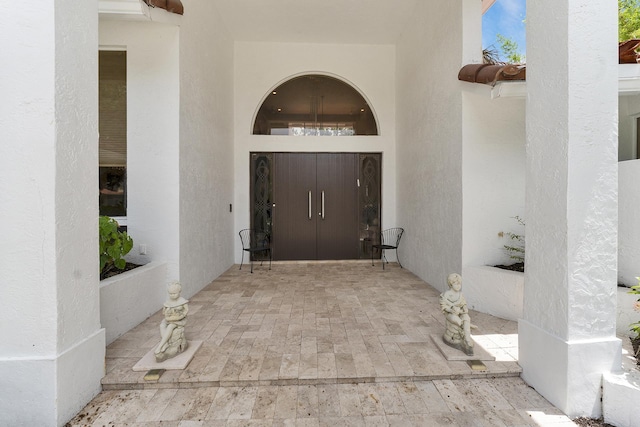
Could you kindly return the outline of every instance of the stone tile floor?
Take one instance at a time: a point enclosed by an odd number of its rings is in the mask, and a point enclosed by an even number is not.
[[[87,405],[68,425],[173,425],[177,426],[294,425],[444,425],[463,426],[574,425],[570,420],[520,380],[517,359],[517,323],[472,311],[475,341],[497,359],[485,362],[486,371],[473,370],[466,361],[447,361],[429,336],[443,333],[443,318],[438,305],[439,292],[396,263],[383,270],[366,262],[273,263],[273,270],[255,265],[253,274],[234,266],[189,300],[190,311],[186,331],[188,339],[204,341],[186,370],[166,370],[158,381],[144,381],[145,372],[134,372],[132,368],[159,340],[160,311],[108,346],[103,392]]]

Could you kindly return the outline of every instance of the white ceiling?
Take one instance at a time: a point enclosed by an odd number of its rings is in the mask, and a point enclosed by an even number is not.
[[[214,3],[233,38],[238,41],[326,43],[370,44],[395,44],[403,29],[407,25],[418,2],[431,0],[206,0]],[[188,13],[187,6],[185,3],[185,13]]]

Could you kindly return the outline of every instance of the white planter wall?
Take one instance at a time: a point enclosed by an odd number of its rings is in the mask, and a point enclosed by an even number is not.
[[[501,318],[516,321],[522,317],[524,292],[524,273],[510,271],[488,266],[465,266],[463,270],[463,292],[467,301],[469,308]]]
[[[106,344],[109,344],[128,331],[162,308],[163,304],[167,298],[167,286],[166,279],[167,264],[163,262],[153,262],[135,269],[104,280],[100,281],[100,319],[102,327],[106,330]]]
[[[614,426],[629,427],[640,427],[640,416],[638,416],[638,402],[640,402],[640,372],[636,370],[632,372],[618,373],[608,373],[604,375],[603,382],[603,409],[604,421]]]

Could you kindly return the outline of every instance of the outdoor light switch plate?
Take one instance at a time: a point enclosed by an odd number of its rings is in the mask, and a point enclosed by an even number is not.
[[[468,360],[467,362],[470,367],[475,371],[486,371],[487,369],[486,365],[481,361],[479,360]]]
[[[164,369],[151,369],[145,374],[144,379],[146,381],[158,381],[160,377],[165,371]]]

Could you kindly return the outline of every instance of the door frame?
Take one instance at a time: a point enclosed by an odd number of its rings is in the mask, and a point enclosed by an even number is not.
[[[358,230],[359,236],[358,259],[371,259],[371,245],[379,242],[382,220],[383,152],[378,151],[252,151],[249,154],[249,213],[251,227],[263,228],[270,233],[276,233],[274,226],[273,207],[275,200],[275,186],[274,179],[277,166],[275,160],[276,154],[351,154],[356,155],[357,169],[356,173],[358,184]],[[258,159],[269,164],[267,170],[261,169],[261,176],[257,178],[256,163]],[[273,252],[277,254],[277,244],[274,240]]]

